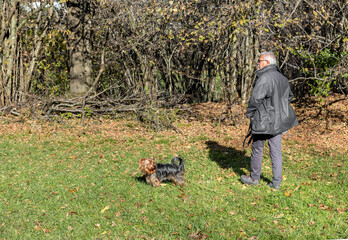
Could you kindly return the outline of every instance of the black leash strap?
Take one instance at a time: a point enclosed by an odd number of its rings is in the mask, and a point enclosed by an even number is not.
[[[247,148],[250,144],[252,141],[252,135],[251,122],[248,129],[248,132],[243,142],[243,148]],[[245,143],[248,138],[249,138],[248,143],[247,141],[247,146],[245,146]]]

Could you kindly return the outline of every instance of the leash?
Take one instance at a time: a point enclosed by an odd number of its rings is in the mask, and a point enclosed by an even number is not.
[[[252,141],[252,135],[251,122],[249,125],[248,132],[245,138],[244,139],[243,144],[243,148],[247,148],[250,144]],[[245,146],[245,144],[248,138],[249,138],[248,143],[247,141],[247,146]]]

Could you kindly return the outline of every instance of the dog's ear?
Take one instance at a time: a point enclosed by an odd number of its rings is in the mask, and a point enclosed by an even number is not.
[[[146,171],[146,159],[144,158],[142,159],[140,159],[139,162],[140,171],[145,174],[147,174]]]

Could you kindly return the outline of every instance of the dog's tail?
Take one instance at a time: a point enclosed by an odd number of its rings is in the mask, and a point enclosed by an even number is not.
[[[171,161],[172,164],[174,165],[178,165],[179,171],[184,172],[185,172],[185,166],[184,159],[180,156],[176,156],[178,157],[174,157]],[[174,162],[178,161],[178,164]]]

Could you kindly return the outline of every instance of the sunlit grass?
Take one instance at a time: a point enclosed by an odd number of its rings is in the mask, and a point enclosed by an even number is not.
[[[191,239],[247,239],[253,237],[259,239],[338,239],[347,237],[347,168],[342,154],[325,155],[314,152],[303,151],[299,148],[292,148],[292,140],[284,140],[284,179],[281,191],[273,191],[266,186],[272,176],[270,160],[265,149],[265,154],[261,184],[255,187],[243,186],[239,180],[240,174],[247,173],[249,166],[250,149],[245,150],[218,140],[224,137],[223,131],[200,131],[198,135],[183,136],[170,132],[156,133],[143,129],[135,123],[128,123],[117,127],[117,131],[104,130],[104,125],[90,125],[84,128],[71,123],[54,128],[50,127],[35,128],[25,126],[15,132],[2,132],[0,144],[1,167],[0,174],[0,235],[2,239]],[[154,155],[161,162],[168,162],[175,155],[182,155],[186,161],[186,187],[177,187],[169,182],[158,188],[153,188],[145,182],[138,170],[138,159]],[[226,141],[233,140],[233,136],[225,136]]]

